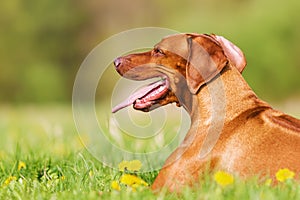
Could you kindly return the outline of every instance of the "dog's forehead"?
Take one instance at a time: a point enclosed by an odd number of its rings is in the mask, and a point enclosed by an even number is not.
[[[157,44],[156,43],[155,48],[160,48],[181,56],[181,57],[185,57],[187,56],[188,48],[188,44],[187,40],[188,36],[185,34],[178,34],[174,35],[171,35],[164,38]]]

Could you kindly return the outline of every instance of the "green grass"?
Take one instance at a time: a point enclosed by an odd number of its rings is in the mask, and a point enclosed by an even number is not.
[[[185,188],[181,194],[171,194],[165,191],[155,195],[149,188],[139,188],[136,192],[125,189],[121,191],[116,191],[111,189],[111,182],[118,179],[122,174],[116,170],[105,166],[88,153],[80,142],[73,123],[71,108],[64,106],[53,106],[41,107],[29,106],[23,107],[1,106],[0,123],[1,138],[0,143],[0,199],[300,199],[300,185],[297,181],[290,180],[285,183],[274,186],[268,186],[258,182],[254,177],[253,180],[244,181],[236,177],[234,183],[223,188],[217,184],[209,174],[204,176],[194,188]],[[153,182],[157,172],[147,172],[138,175],[149,184]],[[26,163],[26,168],[18,169],[19,161]],[[16,177],[8,185],[6,180],[10,177]]]

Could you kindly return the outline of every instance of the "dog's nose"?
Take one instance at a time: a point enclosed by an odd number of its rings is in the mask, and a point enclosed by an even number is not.
[[[115,59],[114,62],[115,68],[119,68],[117,67],[120,66],[121,62],[121,58],[119,57]]]

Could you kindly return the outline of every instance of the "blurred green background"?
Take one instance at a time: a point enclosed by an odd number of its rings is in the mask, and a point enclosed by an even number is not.
[[[300,96],[300,0],[283,1],[265,0],[232,0],[222,1],[212,0],[208,1],[202,0],[195,1],[153,0],[149,1],[139,0],[92,0],[88,1],[80,0],[54,0],[32,1],[11,0],[2,2],[0,8],[0,62],[0,103],[67,103],[71,102],[73,84],[76,73],[87,54],[100,42],[118,32],[137,27],[155,26],[168,28],[183,32],[213,33],[224,36],[240,47],[244,52],[247,58],[248,66],[244,72],[246,80],[261,98],[268,101],[277,102]],[[109,94],[110,91],[104,91],[98,94]],[[113,76],[119,76],[112,70]]]
[[[103,182],[110,180],[101,177],[109,172],[94,171],[98,178],[91,181],[88,174],[99,165],[81,155],[86,146],[99,142],[101,149],[103,141],[99,141],[89,136],[94,133],[76,131],[71,105],[73,85],[77,71],[88,53],[101,42],[113,35],[132,28],[153,26],[167,28],[183,32],[213,33],[224,36],[242,49],[249,63],[244,72],[245,79],[259,96],[281,110],[300,118],[300,0],[281,1],[277,0],[188,0],[184,1],[166,0],[12,0],[3,0],[0,5],[0,183],[0,198],[10,194],[17,198],[40,194],[47,196],[57,198],[53,192],[62,191],[61,195],[68,194],[85,194],[94,190],[98,200],[101,194],[99,189],[103,187]],[[112,144],[121,148],[126,147],[128,151],[133,149],[138,152],[169,145],[169,141],[174,141],[172,137],[178,135],[177,127],[187,130],[186,122],[180,123],[171,119],[174,124],[162,127],[162,135],[152,143],[139,142],[131,137],[135,133],[126,135],[118,132],[120,128],[114,124],[107,104],[102,103],[104,98],[110,100],[113,87],[119,77],[111,64],[99,84],[96,101],[100,103],[95,112],[100,125],[105,124],[104,132]],[[37,187],[35,178],[18,171],[17,162],[24,161],[33,174],[38,170],[33,167],[40,166],[44,174],[48,168],[48,160],[53,162],[54,169],[61,167],[66,177],[66,184],[73,180],[78,181],[65,188],[44,190]],[[20,175],[26,185],[15,185],[14,191],[9,187],[1,191],[5,179],[10,176]],[[144,130],[140,138],[148,134],[152,136],[153,132],[149,133]],[[113,177],[116,175],[110,174],[106,177]],[[136,118],[143,118],[140,113]],[[108,148],[109,156],[113,155]],[[123,147],[118,141],[123,142]],[[108,182],[105,187],[110,187]],[[66,165],[61,163],[71,163]]]

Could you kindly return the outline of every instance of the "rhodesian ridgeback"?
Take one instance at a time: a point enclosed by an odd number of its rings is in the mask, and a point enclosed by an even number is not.
[[[207,169],[212,170],[223,170],[242,177],[261,176],[268,175],[276,181],[275,174],[280,168],[287,168],[293,171],[299,176],[300,170],[300,120],[273,109],[270,105],[259,99],[243,78],[241,74],[246,64],[245,56],[240,49],[222,36],[202,34],[175,34],[162,39],[151,51],[133,54],[117,58],[114,62],[116,69],[121,76],[134,80],[143,80],[155,77],[162,77],[160,80],[144,88],[130,96],[127,100],[114,108],[113,113],[131,104],[135,109],[147,112],[160,106],[175,102],[179,106],[183,106],[190,116],[191,120],[191,126],[183,142],[171,155],[167,160],[151,187],[155,190],[165,187],[171,191],[178,190],[185,185],[192,185],[198,181],[200,176]]]

